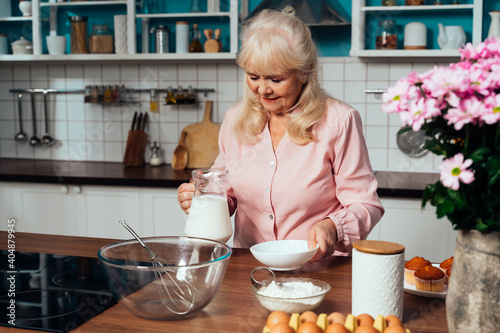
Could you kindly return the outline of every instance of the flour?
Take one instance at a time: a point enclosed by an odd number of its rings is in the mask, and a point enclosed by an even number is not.
[[[258,294],[265,296],[277,298],[284,298],[299,299],[300,303],[305,301],[301,298],[305,298],[318,295],[322,292],[322,288],[319,287],[310,282],[298,282],[294,281],[290,282],[284,282],[280,288],[273,280],[268,286],[259,289]]]
[[[263,307],[270,311],[280,310],[289,313],[299,313],[316,308],[321,302],[326,291],[310,282],[299,282],[295,281],[283,283],[280,289],[273,280],[268,286],[260,288],[256,293],[257,298]]]

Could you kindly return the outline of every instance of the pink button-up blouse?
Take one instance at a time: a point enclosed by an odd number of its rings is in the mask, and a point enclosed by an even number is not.
[[[240,107],[236,106],[229,110],[222,124],[219,136],[219,154],[213,167],[227,169],[229,173],[228,203],[231,215],[236,209],[234,239],[234,246],[248,248],[257,243],[268,241],[286,239],[306,239],[309,228],[318,222],[328,217],[335,223],[338,237],[334,255],[350,255],[353,242],[366,237],[383,215],[384,211],[376,192],[378,184],[372,172],[367,149],[362,132],[361,120],[358,111],[340,101],[329,100],[326,116],[313,130],[315,141],[303,146],[293,143],[286,133],[274,152],[268,125],[263,129],[260,141],[252,145],[240,144],[233,135],[233,122]],[[303,112],[300,107],[293,111],[293,115]]]

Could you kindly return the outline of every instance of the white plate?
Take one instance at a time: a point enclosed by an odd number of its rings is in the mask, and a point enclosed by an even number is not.
[[[412,285],[408,284],[405,280],[404,285],[404,291],[410,294],[430,298],[446,299],[447,289],[447,284],[444,285],[443,292],[432,292],[416,290],[416,289],[415,285]],[[439,268],[439,264],[434,264],[432,265]]]

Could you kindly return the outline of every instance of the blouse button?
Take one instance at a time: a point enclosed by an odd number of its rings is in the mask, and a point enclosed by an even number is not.
[[[268,193],[270,192],[270,188],[268,187],[267,186],[265,190],[267,194]]]
[[[269,215],[269,219],[272,220],[273,220],[273,215]]]
[[[271,162],[270,163],[271,168],[272,167],[275,166],[275,162],[273,161]]]

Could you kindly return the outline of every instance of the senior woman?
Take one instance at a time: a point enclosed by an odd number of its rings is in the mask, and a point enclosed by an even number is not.
[[[237,63],[245,73],[242,102],[228,110],[219,133],[219,154],[213,167],[229,170],[230,186],[227,192],[230,215],[236,211],[235,221],[234,246],[248,248],[257,243],[285,239],[307,239],[309,248],[320,247],[312,261],[317,261],[328,255],[350,255],[353,242],[366,237],[385,212],[376,193],[377,184],[371,168],[359,114],[354,108],[328,95],[319,85],[317,50],[307,26],[297,17],[279,11],[263,10],[247,24],[241,36],[241,50],[237,57]],[[188,214],[194,192],[194,184],[184,183],[178,189],[178,200],[182,209]]]

